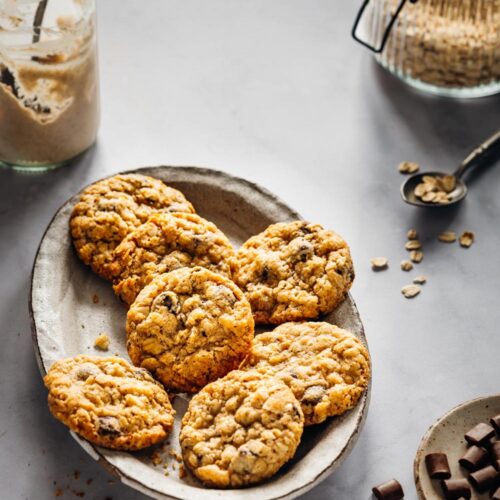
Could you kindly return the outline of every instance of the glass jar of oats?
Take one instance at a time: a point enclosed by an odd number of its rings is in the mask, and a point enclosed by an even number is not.
[[[436,94],[459,97],[479,97],[500,92],[500,0],[365,0],[353,30],[353,36],[376,53],[376,59],[384,67],[411,85]]]
[[[90,147],[95,141],[99,120],[99,99],[96,36],[95,0],[2,0],[0,4],[0,164],[26,169],[44,169],[63,165]]]

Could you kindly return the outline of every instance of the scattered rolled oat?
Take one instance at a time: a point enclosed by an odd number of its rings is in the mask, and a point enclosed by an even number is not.
[[[413,250],[412,252],[411,250],[410,257],[411,261],[415,263],[420,263],[423,259],[424,256],[422,251],[418,250]]]
[[[388,259],[384,257],[374,257],[376,258],[372,258],[370,262],[371,262],[372,268],[374,271],[378,271],[387,269],[388,265]]]
[[[468,248],[471,246],[475,239],[475,235],[474,233],[469,231],[465,231],[460,237],[459,240],[459,244],[463,247]]]
[[[178,462],[181,463],[182,461],[182,457],[179,453],[174,450],[169,450],[168,454]]]
[[[422,246],[419,240],[409,240],[405,245],[406,250],[410,251],[414,250],[418,250],[422,248]]]
[[[413,279],[413,283],[416,284],[425,284],[427,281],[427,277],[422,275],[423,276],[418,276]]]
[[[404,259],[401,263],[401,269],[404,271],[410,271],[413,269],[413,265],[411,261],[405,260]]]
[[[419,286],[412,284],[404,286],[401,290],[401,291],[405,298],[409,298],[408,299],[416,297],[421,291],[421,289]]]
[[[445,231],[438,236],[438,240],[442,242],[448,243],[452,243],[456,241],[457,237],[455,232],[451,231]]]
[[[107,351],[109,348],[110,342],[109,338],[106,334],[102,333],[95,339],[94,343],[94,347],[100,350]]]
[[[407,236],[408,240],[417,240],[418,238],[418,234],[416,230],[414,229],[410,229],[409,231],[408,229]]]
[[[399,164],[398,169],[400,173],[405,174],[412,174],[418,172],[420,168],[418,163],[411,162],[407,161],[404,161]]]

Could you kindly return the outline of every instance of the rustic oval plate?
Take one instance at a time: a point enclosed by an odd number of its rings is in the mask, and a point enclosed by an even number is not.
[[[421,442],[417,451],[414,463],[414,477],[419,498],[423,500],[439,500],[443,498],[440,482],[430,479],[425,466],[425,456],[430,453],[441,452],[447,455],[452,477],[457,478],[467,477],[466,471],[460,467],[458,461],[463,455],[467,448],[464,434],[478,423],[483,422],[488,423],[492,417],[500,414],[500,394],[491,396],[479,398],[465,402],[454,408],[441,417],[428,429]],[[489,493],[479,494],[473,490],[471,500],[488,499]]]
[[[125,344],[124,326],[126,310],[114,295],[109,283],[98,278],[77,257],[72,247],[68,227],[70,213],[78,197],[76,194],[60,208],[49,225],[41,242],[33,267],[30,311],[32,320],[33,338],[40,370],[42,374],[58,359],[83,353],[98,355],[116,354],[128,359]],[[268,191],[245,180],[214,170],[192,167],[173,167],[161,166],[131,171],[156,177],[183,191],[201,216],[214,221],[236,246],[274,222],[298,219],[299,215]],[[313,487],[337,468],[352,448],[363,425],[368,408],[370,388],[355,408],[341,417],[333,418],[321,425],[307,428],[295,457],[269,481],[244,490],[245,494],[261,500],[293,498]],[[222,490],[207,489],[191,476],[179,479],[178,465],[169,452],[179,451],[178,438],[180,420],[187,406],[188,398],[179,394],[173,402],[177,412],[174,430],[167,446],[133,453],[120,452],[97,447],[74,434],[72,435],[88,453],[118,476],[123,482],[153,498],[198,499],[202,493],[204,500],[241,498],[242,490]],[[361,321],[353,299],[349,296],[326,320],[348,329],[366,342]],[[95,338],[104,331],[111,339],[109,353],[100,353],[93,348]],[[158,453],[164,463],[155,466],[150,458],[153,451]]]

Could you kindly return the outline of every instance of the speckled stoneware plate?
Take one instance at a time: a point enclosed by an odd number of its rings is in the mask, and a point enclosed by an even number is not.
[[[98,278],[77,257],[72,247],[68,228],[70,213],[79,195],[75,195],[59,209],[46,231],[35,260],[32,279],[31,308],[34,344],[42,374],[58,359],[83,353],[95,355],[117,354],[127,359],[124,328],[126,312],[125,306],[115,297],[109,283]],[[94,446],[73,434],[73,436],[88,453],[114,473],[125,483],[154,498],[203,499],[218,499],[255,498],[260,500],[293,498],[313,487],[337,468],[352,448],[363,425],[368,408],[369,389],[354,409],[341,417],[331,419],[321,425],[310,427],[304,432],[301,444],[294,459],[269,481],[243,490],[217,490],[204,488],[194,477],[179,478],[177,462],[168,454],[169,450],[179,450],[178,439],[179,425],[189,399],[180,394],[175,398],[176,422],[168,446],[155,448],[163,459],[163,464],[153,465],[151,458],[153,449],[130,453],[109,450]],[[252,183],[214,170],[191,167],[165,167],[161,166],[133,171],[153,176],[184,192],[201,216],[213,221],[237,246],[251,236],[263,230],[271,223],[297,219],[301,217],[271,193]],[[354,302],[350,296],[326,320],[348,329],[365,341],[362,324]],[[107,333],[111,340],[109,353],[100,353],[93,348],[95,337],[102,332]]]
[[[447,455],[450,467],[452,478],[466,478],[468,473],[459,465],[458,461],[466,451],[467,447],[464,437],[465,433],[480,422],[488,423],[492,417],[500,414],[500,394],[492,396],[483,397],[466,402],[452,409],[433,424],[424,436],[417,451],[414,464],[414,476],[418,495],[421,500],[439,500],[444,498],[439,481],[429,479],[425,463],[425,456],[430,453],[441,452]],[[472,490],[472,500],[485,500],[489,498],[489,493],[479,494]]]

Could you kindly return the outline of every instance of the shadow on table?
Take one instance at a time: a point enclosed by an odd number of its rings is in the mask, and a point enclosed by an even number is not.
[[[481,143],[500,127],[500,94],[488,97],[472,99],[459,99],[434,96],[415,89],[388,72],[374,61],[372,74],[377,90],[392,108],[394,115],[400,118],[399,123],[404,124],[410,129],[414,137],[425,147],[430,143],[450,149],[450,156],[457,159],[451,161],[452,165],[459,162],[468,152]]]
[[[58,194],[77,191],[86,177],[88,171],[98,153],[98,146],[95,145],[73,161],[71,164],[47,171],[29,171],[17,170],[4,166],[0,167],[0,223],[12,223],[12,214],[16,215],[28,212],[43,203],[44,207],[48,205],[55,209],[52,201],[58,201],[59,205],[64,201]]]

